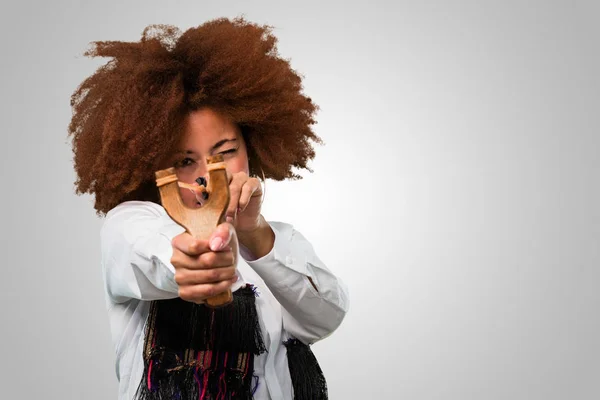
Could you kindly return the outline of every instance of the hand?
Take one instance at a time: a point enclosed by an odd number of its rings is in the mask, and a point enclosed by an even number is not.
[[[226,211],[226,221],[232,223],[236,230],[240,235],[256,231],[261,225],[261,207],[263,191],[260,181],[256,178],[250,177],[244,172],[231,173],[227,171],[228,181],[229,179],[230,200],[228,208]],[[201,204],[205,202],[202,191],[195,191],[197,202]]]
[[[179,287],[179,297],[184,300],[199,304],[204,303],[206,299],[227,291],[238,279],[236,273],[238,241],[235,230],[230,223],[223,223],[217,227],[208,240],[198,240],[186,232],[175,237],[172,242],[173,252],[171,262],[175,269],[175,280]]]
[[[242,234],[256,230],[260,225],[262,198],[263,193],[261,183],[256,177],[250,177],[244,172],[240,172],[233,174],[228,174],[230,186],[230,203],[226,213],[226,220],[233,223],[238,233]]]

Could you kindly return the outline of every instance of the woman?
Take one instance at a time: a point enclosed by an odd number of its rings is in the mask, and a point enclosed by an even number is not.
[[[320,142],[312,130],[316,106],[302,92],[301,79],[277,53],[276,40],[269,28],[240,20],[217,19],[180,34],[175,27],[148,26],[139,42],[97,42],[85,55],[111,57],[110,61],[80,85],[72,97],[73,117],[68,131],[72,134],[77,193],[94,194],[96,212],[106,217],[101,233],[102,264],[114,347],[120,399],[315,399],[327,397],[326,382],[309,346],[331,334],[341,323],[348,309],[348,293],[344,285],[319,259],[309,242],[287,222],[267,222],[261,213],[263,191],[258,176],[278,180],[298,178],[291,167],[307,169],[307,162],[315,156],[311,141]],[[231,198],[225,222],[217,227],[207,241],[195,239],[168,216],[160,201],[153,172],[174,166],[178,181],[196,186],[208,177],[207,157],[221,155],[225,160]],[[234,303],[221,309],[208,308],[204,300],[227,290],[233,291]],[[201,190],[181,189],[180,196],[189,208],[201,208],[205,199]]]

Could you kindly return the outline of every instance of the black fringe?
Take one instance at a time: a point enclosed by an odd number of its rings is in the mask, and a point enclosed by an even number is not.
[[[257,355],[265,351],[262,335],[255,306],[255,293],[253,287],[248,285],[234,293],[232,303],[224,307],[213,308],[184,301],[179,298],[153,302],[156,309],[156,331],[160,334],[154,346],[163,346],[177,352],[182,352],[189,348],[196,350],[224,350],[232,352],[248,352]]]
[[[233,302],[225,307],[211,308],[177,299],[157,301],[152,302],[146,328],[145,337],[144,372],[136,396],[137,400],[150,400],[197,399],[206,386],[205,400],[215,399],[218,393],[223,395],[222,399],[252,399],[254,355],[258,355],[266,351],[263,340],[255,304],[256,293],[251,284],[233,293]],[[205,369],[198,365],[192,365],[198,352],[211,351],[205,355],[210,359],[209,367]],[[152,388],[147,387],[149,371]],[[191,359],[185,360],[190,353]]]
[[[219,399],[230,400],[253,400],[252,385],[252,375],[242,378],[240,373],[233,371],[229,371],[222,375],[210,371],[206,371],[207,379],[204,378],[204,374],[195,374],[193,369],[187,368],[171,373],[160,382],[160,385],[152,390],[148,390],[145,384],[141,385],[136,398],[140,400],[186,400],[199,399],[204,385],[208,386],[207,387],[204,400],[215,400],[220,392],[223,391],[223,396]],[[203,383],[200,386],[198,380]]]
[[[327,383],[317,360],[309,346],[299,341],[298,339],[293,338],[284,342],[287,352],[288,364],[294,391],[294,400],[328,400],[328,394]]]

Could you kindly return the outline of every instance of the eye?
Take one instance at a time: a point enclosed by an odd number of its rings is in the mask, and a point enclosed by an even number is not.
[[[176,167],[180,168],[185,167],[190,165],[195,161],[188,157],[187,157],[182,160],[177,162],[175,165]]]
[[[231,149],[225,150],[221,152],[218,153],[222,155],[224,156],[226,155],[235,153],[238,149],[239,148],[233,148]]]

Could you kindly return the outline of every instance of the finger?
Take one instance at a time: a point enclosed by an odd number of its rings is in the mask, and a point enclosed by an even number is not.
[[[228,207],[226,211],[226,221],[230,222],[234,221],[237,214],[238,205],[242,190],[248,180],[247,175],[243,173],[239,173],[234,175],[229,185],[230,197],[230,201]]]
[[[190,256],[177,250],[174,251],[171,260],[172,265],[177,269],[188,269],[192,270],[217,268],[226,267],[233,265],[235,261],[233,251],[231,246],[227,246],[222,250],[217,252],[209,251],[203,253],[198,256]]]
[[[236,276],[236,269],[233,265],[228,267],[198,270],[183,269],[176,271],[175,278],[176,283],[180,286],[214,283],[232,279]]]
[[[252,197],[257,197],[262,196],[262,187],[259,180],[255,178],[250,178],[246,183],[243,188],[239,199],[238,208],[238,212],[243,212],[246,208]]]
[[[233,227],[230,223],[226,222],[218,225],[210,237],[208,241],[211,251],[220,251],[225,249],[229,245],[233,235],[234,231]]]
[[[176,249],[174,251],[170,261],[175,268],[176,272],[180,270],[188,270],[192,271],[197,270],[204,270],[228,267],[235,265],[236,259],[233,250],[231,246],[226,246],[224,249],[218,252],[207,251],[198,256],[190,256]]]
[[[206,240],[201,240],[195,238],[187,232],[181,234],[174,237],[172,241],[172,246],[176,249],[185,254],[189,256],[196,256],[205,252],[210,251],[209,242]]]
[[[211,269],[231,266],[235,262],[233,253],[230,249],[217,252],[208,252],[204,253],[198,257],[190,267],[196,269]]]
[[[203,284],[187,286],[183,286],[179,288],[179,297],[184,300],[192,302],[200,302],[208,298],[213,297],[230,289],[233,284],[238,280],[238,276],[235,276],[234,278],[214,284]]]

